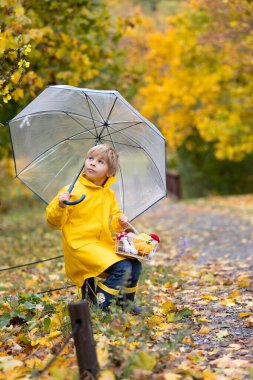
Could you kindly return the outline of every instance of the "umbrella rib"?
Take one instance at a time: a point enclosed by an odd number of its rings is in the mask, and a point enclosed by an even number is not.
[[[141,149],[139,146],[128,144],[120,142],[116,142],[117,145],[123,145],[127,147],[137,148]],[[113,142],[112,141],[111,139],[104,139],[103,137],[103,141],[109,142]]]
[[[148,151],[147,151],[135,141],[132,137],[126,136],[121,131],[117,131],[120,135],[120,133],[128,139],[132,140],[135,144],[136,142],[136,147],[138,147],[143,150],[153,163],[157,170],[161,179],[161,180],[164,185],[163,179],[161,175],[160,171],[156,164],[156,163],[151,156]],[[108,131],[109,135],[111,140],[112,140],[111,135],[109,131],[108,129]],[[114,130],[114,128],[110,127],[111,128]],[[166,188],[165,186],[165,190],[166,192]]]
[[[161,200],[166,197],[167,193],[161,197],[153,203],[138,214],[133,218],[129,220],[130,222],[134,220],[148,210]]]
[[[115,95],[115,99],[112,106],[110,111],[106,120],[107,125],[108,123],[109,117],[110,117],[112,112],[117,100],[117,98]]]
[[[48,204],[48,202],[40,196],[37,192],[32,189],[32,187],[27,184],[23,179],[18,177],[21,182],[39,198],[45,203]]]
[[[19,120],[25,118],[23,117],[38,115],[45,113],[56,113],[54,112],[62,113],[70,115],[71,114],[75,115],[95,121],[101,123],[101,121],[94,119],[85,115],[78,114],[78,113],[62,111],[60,110],[49,110],[47,111],[43,111],[33,112],[32,114],[24,115],[18,118],[15,118],[15,120],[12,120],[8,123],[13,122],[11,121],[15,122]]]
[[[122,172],[120,164],[119,166],[120,175],[121,179],[122,193],[122,202],[123,210],[122,210],[124,213],[125,206],[125,202],[124,185],[123,175]],[[112,144],[115,150],[116,151],[117,151],[115,145],[115,144],[112,138],[111,137],[110,131],[109,131],[108,127],[106,127],[108,131],[109,136]]]
[[[98,113],[103,121],[104,124],[105,122],[105,121],[103,117],[98,108],[92,99],[86,94],[85,93],[86,96],[94,106],[96,109]]]
[[[55,179],[61,172],[69,163],[73,158],[72,156],[65,164],[62,168],[61,166],[61,168],[53,178],[42,191],[41,193],[43,194],[43,193],[51,184]]]
[[[112,135],[116,133],[118,133],[125,130],[129,128],[131,128],[139,124],[141,124],[144,122],[138,122],[136,123],[131,125],[121,129],[122,130],[117,130],[113,127],[112,127],[110,122],[110,125],[111,129],[115,130],[114,131],[114,132],[110,134]]]
[[[134,142],[136,145],[137,146],[142,149],[142,146],[131,137],[127,136],[123,133],[122,134],[122,130],[116,130],[112,127],[110,125],[110,128],[114,130],[114,133],[110,133],[108,130],[108,132],[111,138],[111,135],[116,133],[121,134],[127,139],[128,139]],[[125,129],[127,129],[126,127]],[[107,137],[106,135],[105,137]]]
[[[109,124],[111,125],[116,124],[120,124],[129,123],[130,121],[126,121],[128,120],[124,121],[120,121],[110,122]],[[146,123],[143,121],[133,121],[131,122],[135,122],[137,124],[142,123]]]
[[[79,135],[80,133],[69,137],[57,143],[52,146],[51,146],[47,149],[41,153],[25,166],[17,175],[17,177],[21,174],[31,165],[37,160],[53,148],[69,140],[71,141],[72,137]],[[95,138],[87,138],[85,139],[89,139],[93,140]]]
[[[101,131],[100,132],[98,137],[98,141],[101,141],[101,137],[102,135],[104,130],[107,129],[109,134],[109,131],[107,127],[108,125],[108,121],[114,107],[117,100],[117,97],[115,97],[115,99],[110,111],[106,120]]]
[[[118,99],[131,111],[139,118],[144,121],[142,122],[146,124],[154,132],[160,136],[164,141],[165,139],[158,129],[151,123],[146,119],[133,107],[119,94]]]
[[[88,129],[81,124],[81,123],[74,119],[74,117],[73,117],[67,112],[65,113],[74,121],[83,128],[85,129],[85,131],[89,132],[95,137],[97,136],[93,135],[94,134],[90,132],[92,131]],[[82,132],[79,133],[75,135],[74,136],[84,133]],[[93,122],[94,124],[94,121],[92,118]],[[72,135],[71,137],[73,137]],[[95,128],[96,130],[96,127]]]
[[[88,95],[85,93],[84,93],[89,109],[93,123],[96,133],[96,134],[95,138],[96,137],[98,136],[97,127],[96,129],[95,118],[94,120],[90,105]]]

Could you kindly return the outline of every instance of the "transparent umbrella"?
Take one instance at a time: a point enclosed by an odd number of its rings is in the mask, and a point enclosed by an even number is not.
[[[159,130],[135,109],[116,91],[102,91],[61,85],[63,86],[51,86],[47,88],[15,117],[9,122],[9,126],[17,177],[31,190],[45,202],[49,203],[61,188],[67,184],[71,184],[69,189],[70,193],[78,177],[82,171],[85,156],[88,150],[96,144],[106,143],[114,147],[120,156],[120,168],[116,175],[118,179],[113,186],[121,209],[131,221],[165,196],[166,195],[165,158],[165,139]]]

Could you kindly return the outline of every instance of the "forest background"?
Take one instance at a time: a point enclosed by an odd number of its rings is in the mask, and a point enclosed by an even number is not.
[[[161,130],[167,140],[167,165],[169,170],[176,170],[180,174],[183,198],[222,194],[250,193],[253,189],[253,109],[252,105],[253,89],[253,4],[249,0],[124,0],[120,1],[70,0],[62,1],[2,0],[0,7],[1,32],[0,37],[0,120],[2,124],[0,128],[0,193],[2,210],[10,208],[8,200],[13,197],[20,200],[31,195],[21,186],[12,186],[12,179],[8,188],[7,178],[13,178],[13,161],[11,157],[11,146],[6,123],[44,89],[48,85],[63,84],[100,89],[116,89]]]

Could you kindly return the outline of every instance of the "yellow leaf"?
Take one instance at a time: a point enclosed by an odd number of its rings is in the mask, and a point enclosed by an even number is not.
[[[47,337],[51,339],[56,337],[62,334],[61,331],[56,330],[56,331],[51,332]]]
[[[32,347],[33,347],[40,344],[40,345],[44,346],[48,346],[50,345],[47,339],[48,338],[38,338],[40,339],[32,340],[31,339],[31,343],[30,341]]]
[[[7,371],[7,370],[11,370],[16,367],[22,366],[23,364],[23,362],[22,361],[13,359],[13,357],[11,356],[6,356],[4,357],[0,357],[0,370]]]
[[[36,328],[32,329],[30,332],[31,335],[34,335],[38,330],[37,326]]]
[[[249,277],[246,275],[239,275],[237,278],[238,286],[241,287],[249,287],[251,284],[249,280]]]
[[[240,287],[250,287],[251,285],[251,283],[249,282],[239,282],[238,285]]]
[[[243,313],[239,313],[238,316],[239,318],[243,318],[251,316],[251,313],[249,312],[241,312]]]
[[[208,334],[210,330],[206,325],[206,327],[202,326],[204,327],[201,327],[198,333],[200,334],[204,334],[202,335],[207,334]]]
[[[108,340],[105,336],[101,336],[98,341],[97,344],[96,349],[98,360],[100,367],[105,367],[108,362],[109,358],[108,347]]]
[[[177,374],[170,372],[163,374],[163,379],[166,380],[180,380],[181,378],[181,376]]]
[[[168,282],[167,282],[163,285],[167,288],[171,288],[172,287],[172,283]]]
[[[21,6],[16,6],[14,11],[15,11],[16,16],[19,17],[24,15],[24,8]]]
[[[229,335],[228,331],[227,330],[223,330],[217,333],[216,334],[217,337],[221,339],[222,338]]]
[[[156,324],[160,325],[162,322],[164,317],[163,317],[156,315],[154,317],[153,315],[152,321],[156,323],[154,324]]]
[[[229,299],[234,298],[238,296],[240,292],[237,290],[233,291],[230,295],[229,293],[228,298],[231,298]]]
[[[234,350],[236,351],[241,349],[242,348],[240,344],[230,344],[229,347],[229,349]]]
[[[226,299],[222,301],[221,304],[227,307],[231,307],[236,305],[234,301],[230,299]]]
[[[203,379],[206,380],[216,380],[217,378],[216,374],[209,369],[205,369],[203,372]]]
[[[245,319],[244,322],[247,327],[253,327],[253,317],[252,317]]]
[[[220,358],[214,360],[210,363],[215,365],[219,368],[223,368],[223,369],[227,368],[232,369],[234,370],[237,366],[237,368],[244,367],[248,366],[249,362],[245,360],[237,359],[235,360],[231,358],[231,353]]]
[[[105,371],[101,371],[99,375],[98,380],[115,380],[115,376],[111,370],[103,370]]]
[[[203,317],[198,320],[201,322],[210,322],[210,320],[209,320],[205,317]]]
[[[249,280],[249,276],[245,275],[240,275],[237,277],[237,281],[242,281],[243,282]]]
[[[73,377],[69,375],[71,375],[71,369],[61,365],[57,365],[59,366],[51,367],[49,370],[49,372],[51,376],[50,378],[53,380],[58,380],[74,378]]]
[[[214,300],[218,300],[218,297],[209,295],[202,295],[201,298],[214,301]]]
[[[161,307],[162,312],[167,314],[170,311],[175,309],[175,305],[172,301],[168,301],[164,303]]]
[[[61,327],[61,324],[60,319],[58,313],[57,315],[52,317],[51,320],[50,328],[53,330]]]
[[[171,323],[172,323],[178,320],[176,314],[177,313],[169,313],[167,316],[167,321]]]
[[[23,89],[16,89],[13,93],[13,97],[16,102],[19,98],[20,99],[23,98],[24,94],[24,93]]]

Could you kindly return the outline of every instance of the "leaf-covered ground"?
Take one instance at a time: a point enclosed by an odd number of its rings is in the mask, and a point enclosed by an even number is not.
[[[151,264],[145,264],[139,289],[138,302],[144,309],[142,316],[134,316],[113,306],[111,316],[91,307],[91,315],[100,368],[99,379],[161,379],[168,380],[187,379],[222,380],[253,379],[253,346],[252,248],[253,196],[238,196],[225,198],[219,197],[192,201],[172,202],[166,198],[134,223],[138,230],[160,235],[162,242],[158,253]],[[0,378],[9,380],[36,377],[37,370],[42,369],[57,352],[71,332],[67,303],[80,300],[80,292],[74,286],[64,290],[52,290],[72,285],[65,277],[62,257],[54,260],[31,266],[0,272],[0,323],[1,327],[0,354]],[[18,209],[2,215],[0,223],[0,245],[1,249],[0,268],[17,265],[61,255],[60,234],[45,227],[43,207],[35,209]],[[78,370],[73,341],[70,342],[55,363],[38,378],[51,379],[78,379]]]

